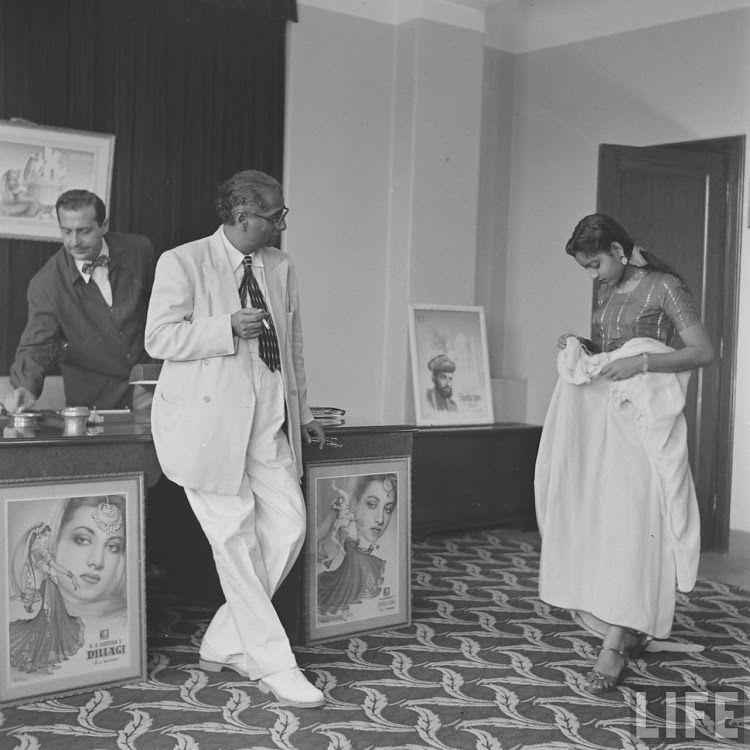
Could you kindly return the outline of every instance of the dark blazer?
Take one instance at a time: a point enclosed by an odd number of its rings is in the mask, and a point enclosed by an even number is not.
[[[27,291],[28,321],[22,335],[9,374],[12,387],[24,386],[37,396],[41,393],[45,376],[59,361],[68,405],[108,408],[130,407],[131,393],[128,382],[131,368],[136,363],[149,361],[144,349],[145,317],[152,284],[155,260],[152,243],[146,236],[110,233],[104,235],[110,252],[109,279],[113,295],[112,308],[106,304],[97,285],[85,282],[72,259],[62,246],[31,280]]]

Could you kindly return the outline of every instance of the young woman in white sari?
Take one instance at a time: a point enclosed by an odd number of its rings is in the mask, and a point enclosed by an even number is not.
[[[593,214],[579,221],[565,250],[599,284],[590,340],[566,333],[558,341],[558,382],[547,413],[536,466],[535,487],[539,528],[541,533],[540,598],[551,605],[569,609],[580,626],[602,637],[602,647],[593,670],[584,679],[590,693],[611,690],[619,683],[632,649],[641,648],[648,639],[666,639],[671,632],[676,590],[690,591],[695,583],[701,546],[698,507],[687,457],[686,425],[682,412],[690,370],[709,364],[714,352],[686,285],[672,270],[634,244],[624,229],[609,216]],[[677,333],[683,345],[676,349],[671,345]]]

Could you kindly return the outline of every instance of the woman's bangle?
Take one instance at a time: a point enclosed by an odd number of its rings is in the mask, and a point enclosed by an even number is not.
[[[640,356],[642,361],[641,364],[641,373],[647,373],[649,370],[649,363],[648,354],[644,352]]]

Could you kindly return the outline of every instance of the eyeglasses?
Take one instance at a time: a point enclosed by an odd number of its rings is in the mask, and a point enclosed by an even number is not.
[[[246,212],[248,215],[263,219],[273,224],[275,228],[282,229],[290,209],[285,207],[276,215],[271,217],[249,212]]]

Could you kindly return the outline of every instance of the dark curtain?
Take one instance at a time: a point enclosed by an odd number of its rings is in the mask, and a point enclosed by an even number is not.
[[[283,153],[286,21],[296,19],[296,0],[0,0],[0,119],[22,118],[41,125],[116,134],[111,198],[108,206],[112,230],[146,234],[153,242],[158,252],[213,232],[218,223],[212,207],[216,184],[241,168],[259,168],[281,180]],[[7,374],[26,316],[25,290],[31,277],[58,248],[58,243],[0,239],[0,373]]]
[[[284,20],[297,21],[296,0],[203,0],[203,1],[217,6],[235,8],[240,8],[260,15],[272,20]]]

